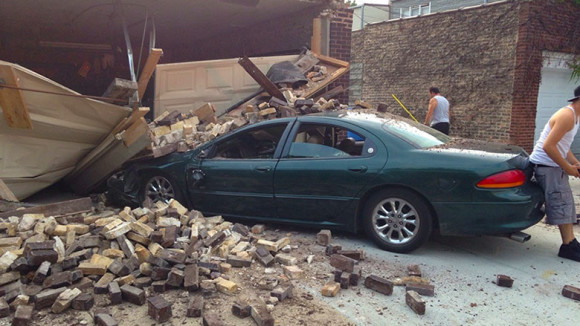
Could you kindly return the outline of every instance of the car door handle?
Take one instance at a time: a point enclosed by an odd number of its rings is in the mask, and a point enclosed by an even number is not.
[[[256,170],[260,172],[268,172],[272,170],[272,167],[270,166],[257,166],[259,167],[255,167],[255,171]]]
[[[347,169],[350,171],[364,173],[369,169],[365,166],[360,166],[358,167],[351,167]]]

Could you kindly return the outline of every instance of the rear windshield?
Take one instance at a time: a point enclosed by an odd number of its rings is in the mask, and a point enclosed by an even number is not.
[[[419,123],[410,120],[402,119],[389,119],[388,117],[382,125],[383,129],[403,139],[419,148],[425,148],[442,145],[450,141],[450,137],[434,129]]]

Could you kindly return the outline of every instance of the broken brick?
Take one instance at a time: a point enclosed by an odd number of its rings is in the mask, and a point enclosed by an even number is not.
[[[330,256],[337,253],[338,251],[342,250],[342,246],[340,245],[334,244],[330,244],[326,246],[326,248],[325,252],[327,256]]]
[[[258,326],[274,326],[274,319],[271,315],[267,308],[264,304],[256,304],[251,306],[251,315],[254,320]]]
[[[56,299],[60,294],[66,290],[66,287],[60,287],[62,288],[52,289],[48,289],[40,292],[34,296],[34,304],[35,302],[34,308],[38,310],[44,308],[52,306],[52,305]]]
[[[218,314],[214,313],[205,313],[203,317],[203,325],[206,326],[219,326],[223,325],[223,321],[221,319]]]
[[[110,302],[114,305],[122,303],[122,294],[119,285],[116,281],[109,283],[108,288]]]
[[[118,324],[116,320],[109,314],[101,313],[97,314],[95,314],[95,324],[98,326],[117,326]]]
[[[410,276],[414,276],[421,277],[422,275],[420,268],[418,265],[410,265],[407,267],[408,275]]]
[[[19,305],[16,309],[12,323],[13,326],[24,326],[29,325],[30,322],[32,318],[33,308],[33,306],[25,305]]]
[[[184,286],[187,291],[195,291],[199,289],[199,270],[197,265],[195,264],[190,264],[192,265],[187,265],[184,270]]]
[[[338,250],[337,253],[350,258],[354,259],[358,261],[364,260],[366,256],[366,254],[364,250]]]
[[[280,302],[287,298],[291,298],[292,296],[293,286],[294,285],[290,284],[287,286],[279,286],[270,292],[270,295],[276,297],[278,300]]]
[[[7,302],[4,297],[0,297],[0,318],[7,317],[10,313],[10,308]]]
[[[332,297],[336,296],[340,289],[340,284],[336,282],[332,281],[330,281],[326,283],[321,290],[321,294],[324,296],[328,297]]]
[[[236,301],[232,306],[232,314],[233,314],[237,317],[241,318],[245,318],[251,315],[251,306],[249,305],[245,302],[241,301]]]

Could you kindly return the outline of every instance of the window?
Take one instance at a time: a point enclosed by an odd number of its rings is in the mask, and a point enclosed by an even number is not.
[[[372,154],[375,150],[368,150],[369,146],[374,147],[371,142],[365,139],[365,137],[353,131],[338,126],[314,124],[302,124],[299,129],[291,145],[288,157],[294,158],[315,158],[338,157],[350,157],[363,155],[363,151],[368,154]]]
[[[269,159],[273,158],[277,147],[287,124],[277,124],[253,129],[238,133],[219,142],[212,148],[210,156],[215,159]]]

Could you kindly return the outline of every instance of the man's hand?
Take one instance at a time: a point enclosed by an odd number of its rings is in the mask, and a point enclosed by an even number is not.
[[[563,168],[564,170],[568,175],[580,178],[580,173],[579,168],[580,170],[580,164],[571,165],[569,164],[564,168]]]

